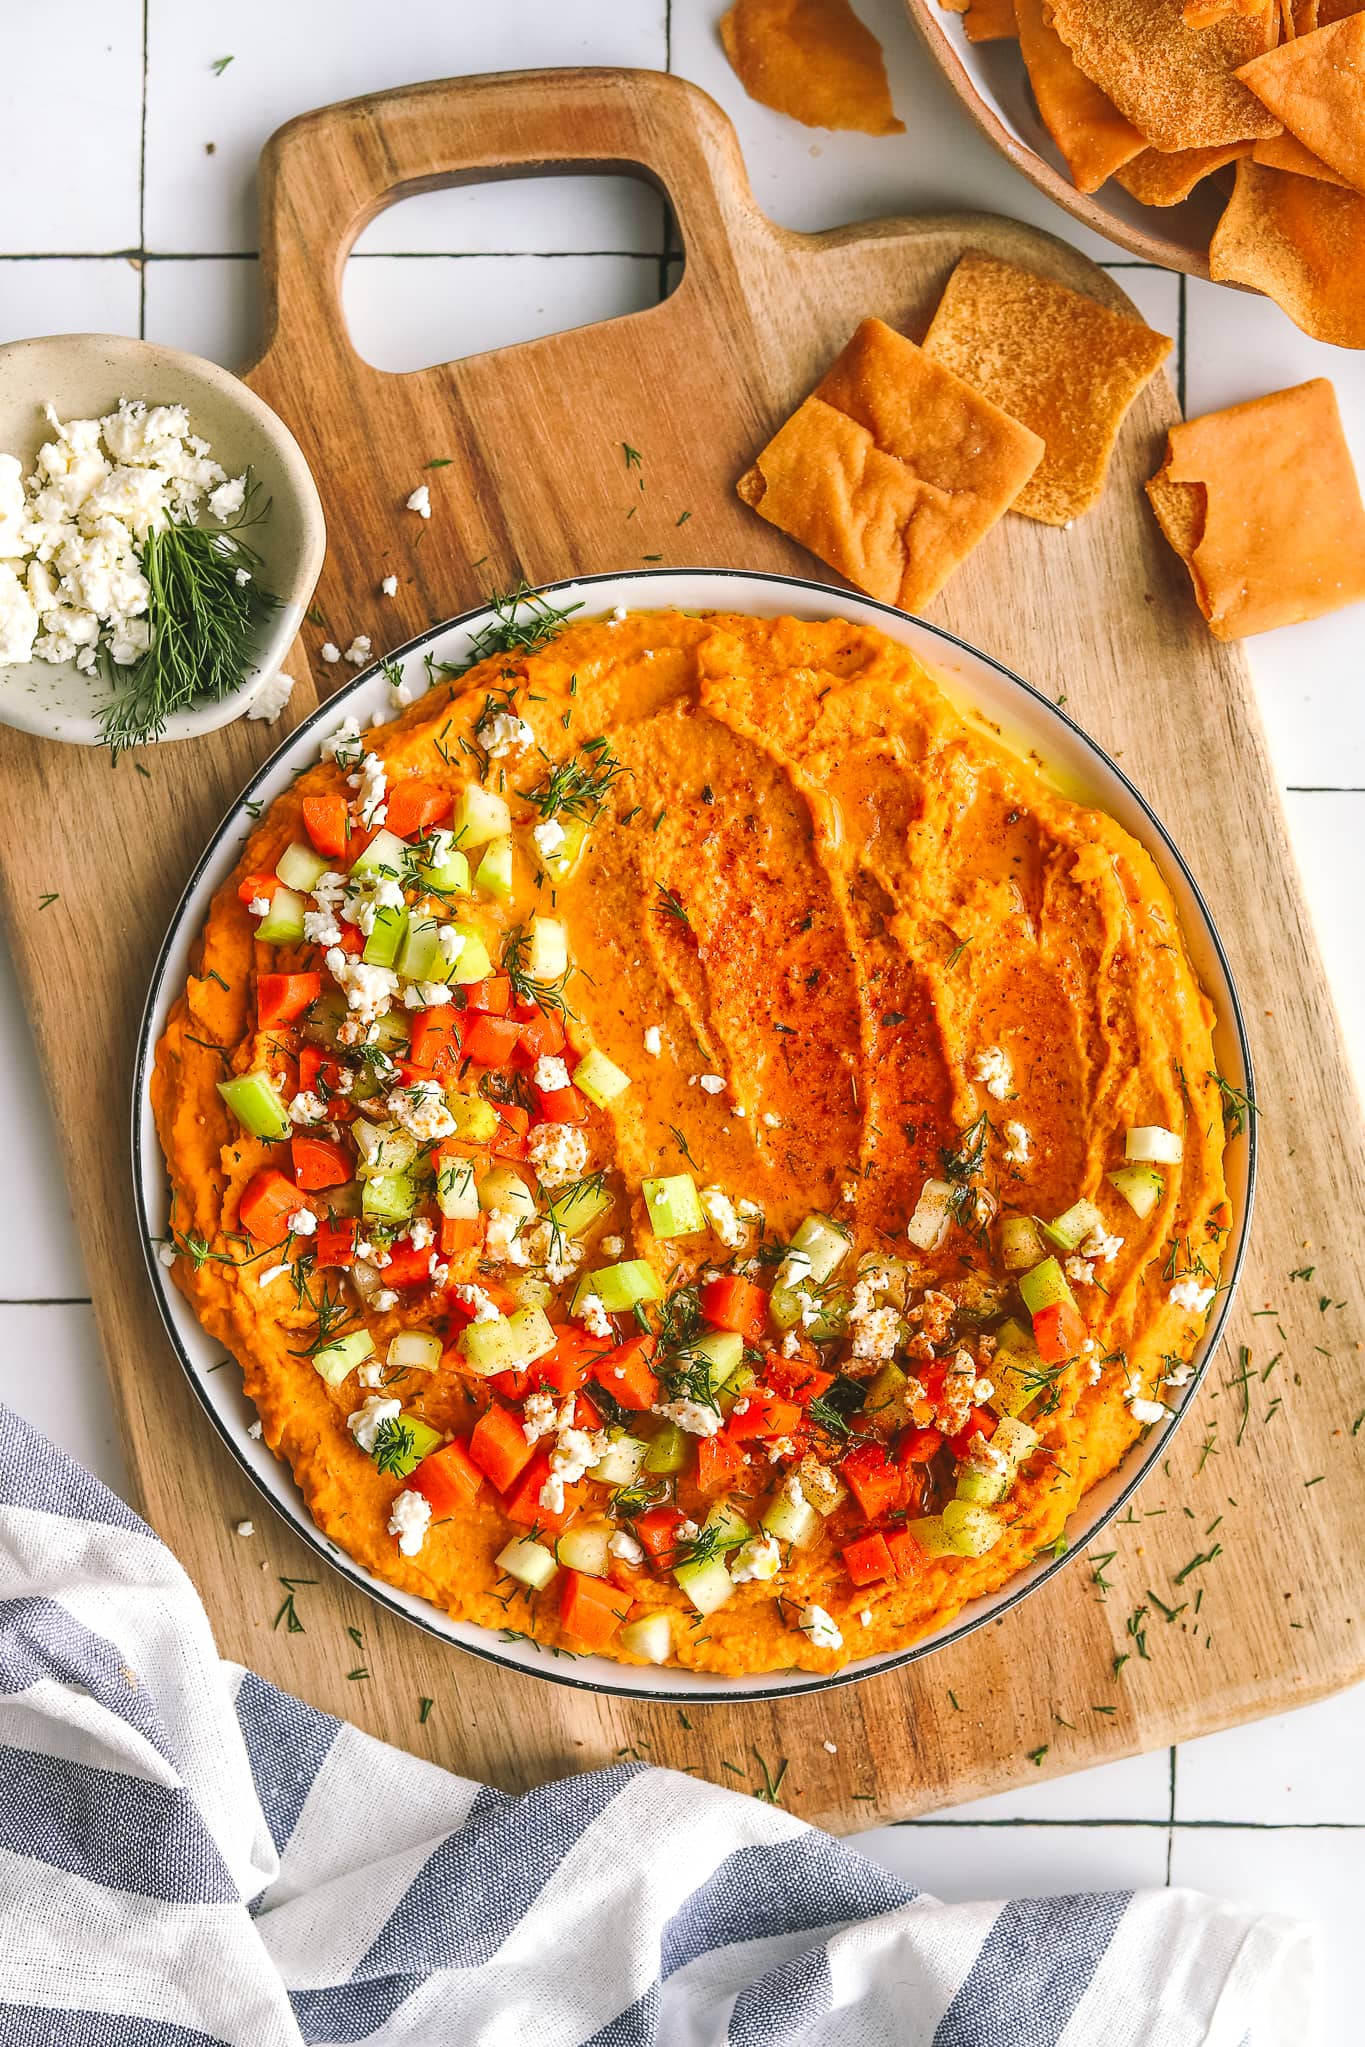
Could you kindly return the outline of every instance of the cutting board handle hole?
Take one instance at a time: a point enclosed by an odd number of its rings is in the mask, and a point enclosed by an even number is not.
[[[344,267],[341,304],[353,349],[369,366],[384,372],[401,374],[647,310],[676,290],[683,268],[676,228],[657,189],[645,179],[627,174],[551,175],[474,182],[404,198],[384,210],[360,235]]]

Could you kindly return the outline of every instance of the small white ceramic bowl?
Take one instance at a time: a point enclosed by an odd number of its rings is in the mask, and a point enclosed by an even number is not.
[[[50,403],[62,419],[104,417],[124,398],[185,406],[192,431],[206,439],[229,477],[250,470],[271,503],[270,515],[249,538],[262,559],[261,582],[281,600],[264,623],[241,687],[225,698],[193,705],[168,719],[162,739],[186,739],[222,727],[247,711],[258,689],[277,671],[298,631],[322,566],[326,535],[321,500],[303,455],[284,423],[238,378],[214,363],[146,341],[110,335],[80,334],[21,340],[0,347],[0,452],[17,455],[27,476],[43,442],[52,436],[43,408]],[[102,674],[86,675],[70,663],[32,662],[0,666],[0,722],[43,737],[89,746],[102,742],[100,706],[108,697]]]

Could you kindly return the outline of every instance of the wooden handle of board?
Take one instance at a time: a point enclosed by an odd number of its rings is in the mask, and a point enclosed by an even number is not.
[[[701,90],[665,74],[630,70],[573,69],[486,75],[422,83],[321,108],[287,123],[269,140],[261,160],[261,218],[266,340],[255,372],[275,358],[318,362],[340,357],[350,378],[387,375],[361,363],[350,345],[340,299],[343,267],[361,229],[387,206],[416,193],[493,179],[587,171],[635,173],[660,189],[677,219],[689,267],[676,298],[691,295],[686,282],[719,266],[732,269],[732,242],[747,218],[757,232],[767,227],[752,201],[734,131],[717,105]]]

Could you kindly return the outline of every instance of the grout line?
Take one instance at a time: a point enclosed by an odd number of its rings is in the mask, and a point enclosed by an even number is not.
[[[1178,1747],[1173,1744],[1169,1750],[1169,1800],[1165,1876],[1165,1885],[1170,1888],[1176,1823]]]
[[[1284,785],[1284,793],[1365,794],[1365,786],[1353,785]]]
[[[81,1297],[0,1297],[0,1309],[10,1306],[45,1306],[92,1305],[92,1297]]]
[[[1187,338],[1187,276],[1182,272],[1178,278],[1177,368],[1177,396],[1182,415],[1186,414]]]
[[[589,257],[609,257],[648,261],[657,260],[658,250],[615,248],[575,248],[567,249],[424,250],[411,249],[352,252],[347,261],[424,260],[536,259],[541,260]],[[134,246],[119,249],[92,251],[53,250],[36,252],[0,251],[0,263],[138,261],[178,263],[213,262],[259,262],[259,250],[205,251],[147,250]],[[668,254],[680,253],[670,247]]]
[[[146,157],[148,114],[149,28],[150,0],[142,0],[142,53],[139,158],[138,288],[139,292],[139,337],[146,338]]]
[[[671,73],[673,68],[672,61],[672,0],[665,0],[664,26],[665,42],[665,71]]]
[[[1132,1817],[1094,1818],[1027,1818],[984,1820],[926,1818],[883,1822],[893,1827],[910,1828],[936,1827],[947,1830],[1000,1830],[1032,1828],[1085,1830],[1121,1828],[1133,1830],[1164,1831],[1171,1835],[1200,1831],[1315,1832],[1353,1832],[1365,1834],[1365,1820],[1353,1822],[1299,1821],[1267,1822],[1244,1818],[1187,1820],[1147,1819]]]

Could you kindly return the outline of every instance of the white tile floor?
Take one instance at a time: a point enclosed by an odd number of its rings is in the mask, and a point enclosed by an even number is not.
[[[0,229],[0,339],[79,328],[144,333],[237,365],[250,357],[258,327],[254,174],[258,149],[274,126],[307,107],[398,82],[489,69],[590,62],[670,67],[709,89],[735,121],[760,205],[792,227],[821,228],[872,214],[979,207],[1017,215],[1070,238],[1102,262],[1115,251],[1072,225],[1011,171],[963,121],[906,25],[899,0],[859,0],[859,11],[883,38],[906,137],[885,141],[811,133],[746,101],[714,37],[722,0],[504,0],[479,8],[406,0],[381,11],[362,0],[240,0],[227,12],[156,0],[51,0],[0,14],[0,128],[8,144]],[[1323,1926],[1332,1990],[1331,2042],[1361,2035],[1349,1974],[1365,1867],[1365,1696],[1356,1693],[1257,1725],[864,1836],[866,1851],[948,1898],[1175,1881],[1309,1915]],[[465,188],[409,201],[370,225],[347,270],[344,305],[359,350],[394,371],[652,303],[664,274],[665,222],[653,192],[618,178]],[[8,962],[0,955],[0,1117],[14,1202],[0,1246],[0,1392],[118,1486],[121,1463],[37,1068]],[[1365,1075],[1365,970],[1358,941],[1359,848],[1365,839],[1365,710],[1358,613],[1253,642],[1252,661],[1336,995]],[[1365,361],[1308,342],[1269,304],[1125,263],[1121,278],[1149,319],[1183,339],[1176,372],[1192,413],[1321,373],[1334,378],[1359,465],[1365,473]],[[47,98],[33,83],[60,63],[66,147],[53,149]]]

